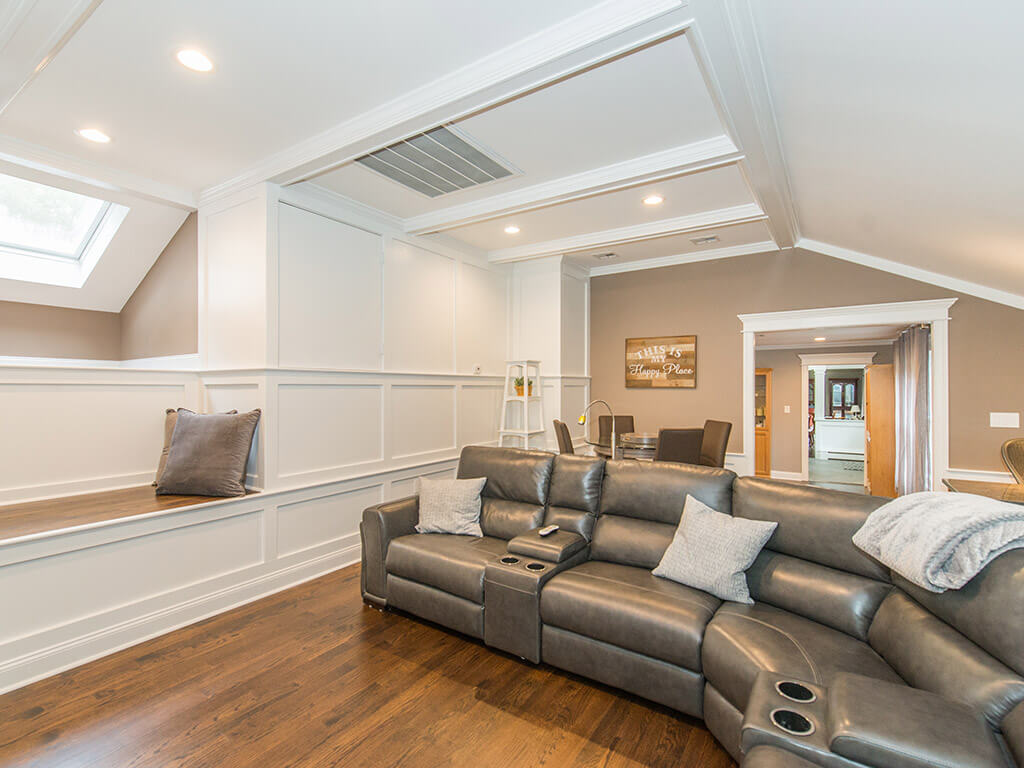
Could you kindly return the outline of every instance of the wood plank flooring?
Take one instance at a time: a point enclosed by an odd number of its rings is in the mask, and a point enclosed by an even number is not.
[[[4,505],[0,506],[0,540],[98,522],[108,521],[145,514],[222,500],[217,498],[186,495],[157,495],[152,485],[69,496],[46,500]]]
[[[344,766],[488,768],[492,766],[671,766],[715,768],[735,765],[700,722],[642,700],[544,666],[534,666],[404,614],[379,611],[361,604],[358,564],[0,697],[0,766],[63,768],[216,768]]]

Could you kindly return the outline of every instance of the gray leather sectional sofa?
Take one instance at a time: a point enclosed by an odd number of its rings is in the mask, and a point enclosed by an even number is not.
[[[461,455],[459,477],[488,477],[482,496],[482,538],[416,533],[417,499],[413,497],[368,508],[362,520],[364,598],[375,605],[395,607],[477,638],[494,647],[609,684],[702,719],[730,753],[747,768],[791,766],[1024,766],[1024,549],[1003,554],[961,590],[934,595],[904,581],[854,547],[850,538],[881,499],[737,475],[727,470],[678,464],[619,461],[500,448],[468,447]],[[721,512],[778,523],[777,530],[746,576],[755,605],[731,603],[651,574],[672,538],[688,493]],[[545,539],[535,529],[556,522],[561,530]]]

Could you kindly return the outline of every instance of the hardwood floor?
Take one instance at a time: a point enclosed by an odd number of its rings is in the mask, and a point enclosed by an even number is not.
[[[535,666],[486,648],[482,644],[402,614],[379,611],[361,604],[358,564],[0,697],[0,766],[43,766],[50,768],[260,767],[353,766],[447,766],[481,768],[493,766],[689,766],[707,768],[735,765],[699,721],[545,666]]]

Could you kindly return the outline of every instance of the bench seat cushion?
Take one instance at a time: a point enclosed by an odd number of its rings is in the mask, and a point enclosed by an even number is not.
[[[711,595],[653,575],[646,569],[609,562],[589,561],[553,577],[541,593],[541,618],[544,623],[698,672],[701,668],[701,644],[705,628],[721,601]]]
[[[507,551],[507,542],[503,539],[436,533],[401,536],[391,541],[386,558],[386,568],[388,573],[435,588],[477,603],[483,603],[483,583],[486,564]]]
[[[898,675],[864,642],[811,620],[766,604],[744,605],[730,603],[722,605],[708,625],[703,647],[703,669],[706,678],[732,705],[742,711],[746,709],[748,698],[758,672],[768,670],[827,687],[838,673],[848,672],[902,684]]]

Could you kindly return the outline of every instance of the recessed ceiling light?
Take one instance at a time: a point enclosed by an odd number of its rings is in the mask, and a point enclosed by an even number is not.
[[[710,235],[695,238],[691,238],[691,242],[697,245],[702,245],[714,243],[719,241],[719,237],[716,235]]]
[[[656,194],[652,194],[644,198],[643,203],[649,206],[653,206],[661,204],[664,200],[663,196]]]
[[[616,258],[617,254],[613,252],[606,252],[608,253],[594,254],[594,258],[600,260],[606,260]]]
[[[822,336],[820,337],[815,337],[814,340],[816,342],[822,342],[827,341],[827,337]]]
[[[81,137],[92,142],[105,144],[110,142],[111,140],[110,136],[99,130],[94,128],[84,128],[76,130],[76,133]]]
[[[518,234],[520,231],[519,227],[515,225],[509,225],[504,228],[504,232],[507,234],[512,235]]]
[[[177,52],[177,60],[184,66],[194,71],[201,72],[210,72],[213,68],[213,63],[209,58],[199,51],[192,49],[187,49]]]

